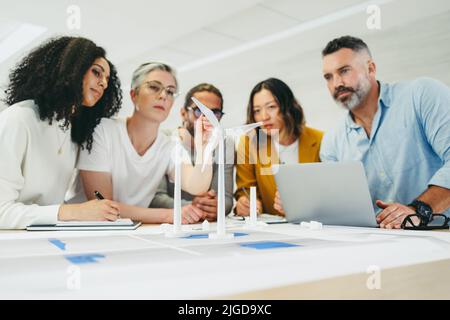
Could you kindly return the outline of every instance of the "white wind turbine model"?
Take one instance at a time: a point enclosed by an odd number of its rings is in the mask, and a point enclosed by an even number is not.
[[[167,237],[183,237],[188,235],[188,233],[182,230],[182,226],[181,219],[182,221],[181,212],[181,180],[182,148],[180,138],[177,136],[173,135],[172,138],[175,142],[174,152],[171,157],[174,157],[175,172],[174,191],[173,223],[172,228],[165,228],[165,233]]]
[[[212,158],[212,154],[217,144],[219,145],[218,156],[218,186],[217,195],[218,199],[217,222],[217,233],[210,233],[209,238],[221,239],[226,238],[231,238],[235,235],[233,233],[229,234],[226,233],[225,216],[225,183],[224,179],[225,175],[224,172],[225,168],[224,166],[225,162],[224,141],[226,137],[238,137],[262,125],[262,122],[240,126],[224,129],[222,127],[212,111],[193,96],[192,99],[209,121],[213,125],[214,129],[204,151],[204,158],[203,169],[209,161],[209,158]]]

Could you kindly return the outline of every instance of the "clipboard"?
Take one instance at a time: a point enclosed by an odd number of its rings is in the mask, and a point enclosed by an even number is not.
[[[36,224],[27,226],[26,229],[28,231],[90,231],[113,230],[134,230],[139,227],[142,223],[137,221],[133,221],[130,219],[119,219],[115,221],[60,221],[55,224]]]

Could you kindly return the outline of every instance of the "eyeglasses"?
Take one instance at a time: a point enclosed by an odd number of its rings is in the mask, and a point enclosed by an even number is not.
[[[149,81],[144,83],[144,84],[153,94],[158,95],[164,90],[166,94],[167,97],[171,99],[175,99],[179,94],[177,91],[176,87],[171,86],[165,87],[158,81]]]
[[[401,224],[401,228],[407,230],[430,230],[445,229],[449,229],[450,218],[442,214],[433,214],[428,224],[423,221],[421,216],[417,214],[412,214],[407,216],[406,217]],[[414,217],[417,217],[419,222],[418,223],[413,220]]]
[[[199,118],[202,114],[201,110],[198,107],[188,106],[186,109],[190,111],[193,111],[195,118]],[[218,109],[214,109],[210,110],[212,111],[217,119],[220,120],[225,113]]]

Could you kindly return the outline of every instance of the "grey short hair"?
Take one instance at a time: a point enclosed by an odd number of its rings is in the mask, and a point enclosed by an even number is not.
[[[372,59],[372,55],[370,50],[366,43],[361,39],[356,37],[350,36],[343,36],[330,41],[322,51],[322,57],[332,54],[336,52],[341,49],[345,48],[353,50],[355,52],[365,51]]]
[[[162,62],[148,62],[142,64],[133,72],[131,84],[131,89],[133,90],[139,87],[143,82],[146,76],[151,72],[155,70],[160,70],[168,72],[174,77],[177,88],[178,88],[178,82],[176,76],[176,72],[173,68],[166,64]]]

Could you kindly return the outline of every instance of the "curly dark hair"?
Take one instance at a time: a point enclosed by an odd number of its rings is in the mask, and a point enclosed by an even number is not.
[[[71,129],[71,139],[80,146],[90,151],[92,147],[94,129],[99,123],[102,117],[110,117],[116,114],[122,106],[122,94],[120,82],[114,65],[105,58],[106,54],[105,50],[90,40],[80,37],[63,36],[51,39],[32,51],[13,69],[9,76],[10,83],[5,91],[6,95],[5,102],[9,106],[24,100],[33,99],[39,109],[39,114],[42,121],[47,120],[51,125],[54,120],[63,122],[62,128]],[[97,58],[104,58],[108,62],[110,69],[110,76],[108,85],[101,98],[93,107],[83,107],[83,77]]]

